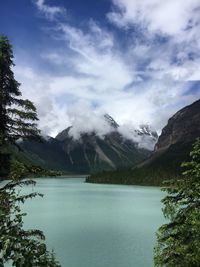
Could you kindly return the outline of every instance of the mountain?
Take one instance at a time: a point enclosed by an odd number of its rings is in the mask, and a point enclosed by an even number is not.
[[[155,147],[155,152],[158,153],[164,150],[165,151],[166,150],[171,146],[175,144],[180,144],[180,145],[188,143],[194,142],[195,139],[200,136],[200,99],[192,104],[182,109],[176,113],[173,117],[169,119],[167,126],[163,128],[161,136],[159,138],[157,143]]]
[[[142,161],[150,155],[150,151],[139,146],[137,142],[124,137],[119,131],[119,126],[112,117],[107,114],[104,117],[105,122],[110,126],[111,132],[102,137],[98,136],[95,132],[85,132],[81,134],[79,139],[74,139],[70,132],[73,128],[73,126],[67,128],[61,132],[54,138],[46,138],[45,143],[41,143],[30,141],[26,141],[19,144],[24,152],[21,152],[21,158],[28,160],[44,168],[49,168],[74,173],[94,173],[104,170],[114,170],[134,166]],[[154,137],[152,140],[152,134],[149,129],[146,128],[146,133],[142,127],[141,129],[136,130],[134,134],[141,138],[147,138],[151,137],[152,142],[155,142],[156,136],[154,132]]]
[[[63,150],[71,161],[71,165],[67,168],[71,171],[76,171],[88,173],[92,173],[97,172],[103,170],[113,170],[130,166],[137,164],[147,157],[150,153],[148,150],[138,147],[137,143],[136,143],[129,139],[123,137],[118,130],[119,126],[112,117],[107,114],[103,116],[104,118],[111,128],[111,131],[103,137],[99,137],[95,132],[89,133],[82,133],[79,139],[75,140],[70,134],[71,127],[69,127],[57,135],[56,140],[60,141]]]
[[[43,168],[48,169],[56,170],[67,171],[67,159],[65,154],[61,146],[59,141],[54,138],[50,137],[46,138],[45,137],[43,142],[33,141],[25,141],[18,143],[19,147],[20,145],[21,151],[19,151],[15,149],[15,153],[14,151],[15,156],[18,160],[23,162],[27,165],[31,164],[32,165],[37,165]]]
[[[87,179],[88,182],[109,183],[136,184],[155,185],[160,185],[164,179],[165,180],[179,177],[182,171],[180,166],[183,161],[187,161],[189,158],[189,154],[192,148],[192,144],[195,142],[196,138],[200,137],[200,99],[192,104],[178,111],[174,116],[170,118],[167,124],[163,129],[158,141],[155,146],[154,153],[146,160],[136,167],[127,169],[122,171],[110,172],[106,172],[102,174],[98,174],[91,176]]]
[[[154,150],[154,147],[158,139],[158,135],[156,131],[152,129],[149,125],[145,124],[141,124],[138,129],[135,129],[131,131],[134,137],[134,139],[138,141],[139,148],[140,147],[145,148],[152,151]]]
[[[114,129],[118,129],[119,128],[119,124],[117,123],[116,122],[109,114],[105,114],[104,117],[105,121]]]

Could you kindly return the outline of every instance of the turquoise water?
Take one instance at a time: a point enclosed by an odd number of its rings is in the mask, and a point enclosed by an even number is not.
[[[25,228],[38,228],[44,231],[49,249],[54,249],[57,257],[63,267],[149,267],[153,266],[153,248],[155,244],[155,233],[158,227],[162,224],[164,220],[162,216],[160,199],[164,196],[159,188],[153,187],[110,185],[85,184],[83,178],[63,179],[63,178],[37,179],[36,191],[46,194],[43,199],[39,198],[27,201],[23,209],[28,212],[25,222]]]

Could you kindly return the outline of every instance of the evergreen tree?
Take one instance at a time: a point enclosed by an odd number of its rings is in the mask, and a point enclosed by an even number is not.
[[[165,216],[169,221],[169,222],[161,226],[157,235],[157,246],[155,249],[155,266],[160,267],[200,267],[200,137],[194,145],[193,150],[190,154],[191,158],[191,162],[183,163],[182,166],[186,169],[183,173],[183,178],[177,181],[170,181],[164,189],[169,194],[161,201],[164,203],[164,207],[163,211]]]
[[[48,251],[44,242],[45,237],[41,231],[37,230],[23,230],[23,218],[26,214],[21,213],[20,204],[25,202],[28,199],[40,195],[37,193],[33,193],[26,195],[22,195],[18,192],[17,188],[27,185],[35,185],[35,182],[31,180],[22,180],[22,179],[26,173],[26,169],[23,164],[10,158],[6,152],[8,145],[13,144],[20,138],[33,138],[40,139],[40,133],[35,122],[38,120],[37,116],[36,109],[32,102],[28,100],[24,100],[20,99],[21,93],[19,89],[20,84],[15,80],[12,68],[14,66],[12,48],[7,37],[1,35],[0,40],[0,176],[6,173],[6,168],[11,181],[0,187],[0,267],[3,267],[6,262],[11,261],[12,266],[19,267],[60,267],[59,263],[55,259],[54,254],[49,252]],[[9,170],[9,163],[11,163],[11,169]]]
[[[33,198],[37,196],[43,196],[37,193],[33,193],[26,195],[22,195],[17,192],[16,188],[22,187],[30,185],[35,185],[35,181],[29,180],[13,180],[8,182],[4,187],[0,188],[0,223],[1,221],[0,230],[0,267],[3,267],[6,262],[12,263],[12,266],[21,267],[60,267],[60,264],[56,260],[53,252],[49,252],[44,242],[45,237],[42,231],[33,229],[24,230],[23,225],[23,218],[26,214],[22,213],[20,208],[20,204],[22,204],[28,199]],[[20,169],[18,169],[18,173],[20,173]],[[16,172],[15,175],[16,178]]]
[[[12,47],[9,42],[8,38],[5,36],[0,36],[0,144],[1,146],[7,143],[15,143],[16,140],[20,138],[39,138],[40,131],[37,128],[37,124],[35,123],[38,119],[35,107],[31,101],[21,99],[21,93],[19,89],[20,85],[15,79],[12,69],[14,65],[13,60],[13,56]]]

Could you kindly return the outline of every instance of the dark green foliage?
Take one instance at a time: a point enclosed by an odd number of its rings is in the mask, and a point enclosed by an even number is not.
[[[10,170],[10,154],[0,153],[0,177],[8,177]]]
[[[114,171],[109,171],[93,174],[87,178],[87,182],[96,183],[126,184],[159,186],[162,185],[162,182],[172,176],[176,179],[181,176],[181,170],[180,166],[182,161],[188,160],[189,156],[189,152],[191,151],[192,145],[191,143],[176,143],[178,144],[171,145],[169,149],[158,155],[150,160],[146,160],[145,163],[135,168],[127,168],[121,169]]]
[[[86,182],[93,183],[117,184],[132,185],[143,185],[156,186],[161,185],[163,179],[167,179],[168,178],[169,172],[163,172],[163,170],[156,170],[156,171],[148,169],[143,168],[141,169],[137,168],[133,170],[134,169],[128,168],[130,169],[122,169],[114,171],[105,171],[95,174],[90,175],[86,178]]]
[[[16,144],[16,140],[20,138],[27,139],[35,139],[40,140],[40,132],[37,128],[36,120],[38,120],[37,116],[36,109],[32,102],[28,100],[21,99],[21,93],[19,89],[20,85],[15,79],[12,69],[14,65],[13,60],[13,56],[12,47],[10,44],[8,39],[4,36],[0,36],[0,164],[0,177],[4,178],[8,176],[9,168],[9,163],[8,144]]]
[[[51,170],[44,169],[39,166],[33,165],[30,164],[26,165],[19,161],[15,159],[12,159],[12,168],[10,172],[10,176],[14,178],[15,174],[20,169],[24,177],[42,177],[49,176],[47,177],[53,176],[51,177],[60,176],[63,174],[61,171]]]
[[[20,84],[15,80],[14,75],[12,68],[14,66],[13,59],[12,47],[10,44],[8,39],[4,36],[0,36],[0,144],[1,146],[7,142],[11,143],[15,143],[16,140],[20,138],[39,138],[39,131],[35,122],[38,120],[35,106],[33,105],[32,101],[20,99],[21,95],[19,88]]]
[[[23,195],[19,192],[20,187],[28,186],[30,185],[34,186],[36,182],[32,180],[21,180],[27,174],[27,170],[25,166],[21,163],[15,160],[12,160],[11,165],[10,177],[11,181],[7,182],[5,185],[0,188],[0,220],[1,224],[0,231],[0,266],[4,266],[4,263],[11,261],[12,265],[18,267],[60,267],[59,263],[55,259],[54,254],[49,252],[44,242],[45,238],[44,234],[41,231],[32,229],[28,230],[23,230],[23,217],[27,215],[23,213],[21,211],[20,205],[24,203],[28,199],[32,198],[43,195],[34,192],[29,194]]]
[[[164,205],[163,213],[169,222],[161,226],[157,235],[157,246],[155,249],[155,266],[162,267],[162,266],[171,267],[196,267],[200,266],[200,137],[194,145],[192,152],[190,153],[191,161],[181,165],[185,168],[182,178],[178,180],[172,180],[168,182],[163,190],[168,194],[162,201]]]
[[[52,169],[56,170],[67,171],[68,164],[67,157],[66,153],[63,150],[60,144],[60,142],[53,138],[49,138],[49,140],[45,140],[42,142],[32,141],[28,141],[28,140],[20,143],[19,145],[22,149],[22,151],[14,151],[15,155],[16,158],[26,164],[36,165],[40,166],[45,169]]]
[[[1,224],[0,231],[0,266],[4,266],[7,261],[11,261],[13,266],[20,267],[41,267],[45,266],[52,267],[60,267],[59,263],[55,259],[54,254],[49,252],[48,251],[44,242],[45,237],[41,231],[37,230],[23,230],[23,218],[26,214],[22,213],[20,207],[20,203],[24,203],[28,199],[33,198],[37,196],[43,196],[37,193],[33,193],[26,195],[22,195],[18,194],[16,189],[19,187],[22,187],[30,185],[35,185],[35,182],[31,180],[19,180],[17,179],[7,183],[7,184],[0,189],[0,220]],[[19,174],[21,178],[20,172],[24,171],[22,166],[18,165],[14,167],[13,174],[16,179]]]
[[[1,170],[0,176],[0,180],[6,179],[9,178],[10,171],[10,162],[14,163],[15,162],[17,167],[18,166],[22,165],[25,170],[24,175],[26,177],[34,177],[55,176],[59,176],[63,175],[63,172],[56,169],[50,169],[51,166],[46,166],[45,164],[43,168],[39,165],[40,161],[32,158],[32,156],[19,149],[13,145],[8,145],[4,151],[7,151],[3,154],[0,154],[0,166],[1,164],[0,172]],[[12,165],[12,171],[13,169],[13,164]],[[43,141],[42,143],[39,144],[43,144]]]

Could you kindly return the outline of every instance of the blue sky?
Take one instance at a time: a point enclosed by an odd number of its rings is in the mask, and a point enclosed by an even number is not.
[[[102,135],[109,131],[102,118],[103,113],[108,113],[116,119],[122,126],[122,131],[126,135],[127,131],[143,123],[147,123],[159,131],[167,122],[168,118],[181,108],[200,98],[200,19],[199,14],[200,0],[162,0],[58,0],[23,0],[17,1],[7,0],[1,2],[0,17],[0,33],[8,35],[13,45],[16,66],[14,70],[18,81],[22,83],[21,89],[25,98],[29,98],[36,104],[40,120],[40,128],[47,134],[54,136],[60,131],[72,124],[74,125],[74,135],[78,136],[81,131],[95,130]]]

